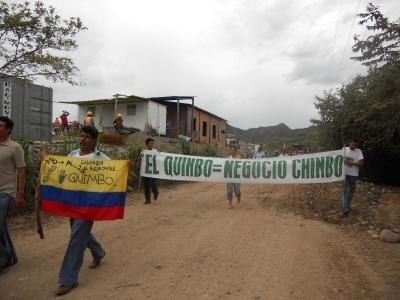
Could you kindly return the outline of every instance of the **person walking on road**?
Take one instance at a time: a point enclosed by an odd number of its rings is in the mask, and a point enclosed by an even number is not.
[[[7,117],[1,115],[0,120],[0,268],[8,267],[16,264],[18,260],[16,254],[8,229],[7,222],[8,213],[13,203],[18,207],[23,203],[24,199],[25,177],[25,170],[24,153],[22,147],[17,143],[10,139],[10,135],[13,129],[14,125],[13,121]]]
[[[240,204],[241,197],[240,184],[241,183],[227,183],[227,199],[229,203],[227,208],[232,209],[233,207],[232,203],[233,193],[234,193],[237,199],[237,203]],[[229,148],[229,154],[228,158],[231,159],[239,159],[242,157],[237,153],[237,149],[235,145],[230,145]]]
[[[90,249],[93,258],[92,262],[89,266],[89,268],[95,268],[99,267],[106,253],[102,247],[91,232],[94,222],[89,220],[82,220],[70,218],[71,235],[63,261],[60,269],[58,282],[60,286],[56,289],[55,294],[57,296],[63,295],[68,293],[78,285],[78,275],[83,262],[84,254],[86,248]],[[80,130],[80,138],[79,142],[80,148],[72,151],[68,156],[72,157],[95,158],[105,160],[109,160],[109,157],[95,148],[98,136],[98,130],[92,126],[83,126]]]

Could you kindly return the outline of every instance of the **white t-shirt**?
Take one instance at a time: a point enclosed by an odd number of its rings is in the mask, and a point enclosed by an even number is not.
[[[364,159],[362,152],[360,149],[356,148],[353,150],[352,150],[348,147],[346,147],[345,158],[353,162],[357,162]],[[347,175],[354,176],[358,176],[359,168],[359,167],[355,165],[349,166],[345,165],[345,174]]]
[[[72,151],[67,155],[70,157],[77,157],[92,158],[96,158],[106,160],[110,160],[110,157],[101,152],[96,149],[95,150],[95,151],[89,154],[80,156],[80,149],[77,149]]]
[[[253,158],[258,159],[262,158],[266,158],[266,155],[264,151],[259,151],[261,152],[256,151]]]
[[[153,154],[156,154],[160,152],[154,148],[152,150],[144,149],[143,149],[141,153],[143,156],[145,150],[146,151],[147,151]]]

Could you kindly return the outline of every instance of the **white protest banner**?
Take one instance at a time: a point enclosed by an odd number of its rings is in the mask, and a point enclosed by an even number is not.
[[[262,159],[237,159],[190,156],[159,152],[145,151],[142,160],[140,175],[146,177],[158,178],[171,180],[194,181],[230,182],[247,183],[291,184],[323,183],[339,181],[344,180],[344,176],[343,150],[338,150],[334,151],[290,156],[277,157]]]

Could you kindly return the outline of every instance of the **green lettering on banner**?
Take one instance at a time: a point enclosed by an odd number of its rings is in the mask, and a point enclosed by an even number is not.
[[[296,162],[302,162],[298,159],[296,159],[292,161],[292,177],[296,179],[298,179],[300,177],[301,171],[299,170],[297,170],[296,166]]]
[[[279,159],[257,160],[241,159],[243,160],[229,159],[223,160],[224,176],[225,179],[236,179],[253,180],[255,183],[258,179],[277,180],[283,182],[291,172],[290,178],[297,180],[317,179],[321,179],[325,178],[330,179],[336,178],[340,179],[343,175],[344,169],[343,161],[344,157],[336,152],[330,152],[333,154],[321,153],[311,157],[305,156],[297,158],[293,157],[280,160]],[[152,154],[146,154],[144,160],[144,176],[152,174],[158,174],[162,173],[166,176],[182,177],[211,178],[217,175],[213,172],[221,172],[222,161],[215,165],[216,160],[203,157],[196,158],[177,155],[165,155],[160,156]],[[107,179],[100,176],[95,179],[101,183],[107,184]],[[163,163],[165,169],[160,171],[160,163]],[[216,180],[221,179],[216,176]],[[309,182],[319,182],[311,180]],[[89,180],[94,180],[90,177]]]
[[[210,177],[212,173],[213,161],[211,160],[206,160],[204,164],[204,172],[203,172],[205,177]]]
[[[224,166],[224,178],[232,178],[233,176],[233,169],[234,161],[227,161],[229,160],[225,161]]]
[[[195,165],[195,169],[194,176],[196,177],[200,177],[202,174],[202,170],[203,160],[201,159],[196,159]]]
[[[157,168],[156,155],[153,155],[153,168],[154,166],[153,170],[153,174],[159,174],[159,170],[158,172]]]
[[[239,169],[240,171],[241,165],[242,162],[238,160],[236,160],[234,164],[234,178],[240,178]]]
[[[242,174],[244,178],[250,178],[251,172],[251,163],[248,161],[244,161],[243,163],[242,170]]]
[[[310,162],[308,158],[307,159],[303,158],[302,161],[302,176],[303,180],[305,178],[310,178]]]
[[[335,157],[335,161],[334,162],[335,166],[334,170],[335,168],[335,175],[336,177],[340,177],[342,176],[343,160],[343,156],[339,155]]]
[[[178,176],[182,175],[181,174],[181,165],[182,157],[175,157],[173,163],[173,175]]]
[[[268,161],[264,161],[262,164],[262,174],[263,178],[268,179],[271,177],[271,171],[269,170],[267,170],[267,163],[268,165],[272,164]]]
[[[181,165],[181,175],[183,176],[187,176],[186,173],[186,167],[187,157],[183,157]]]
[[[173,159],[171,156],[166,156],[164,160],[164,171],[166,175],[171,175],[172,177],[173,163],[172,165]]]
[[[194,158],[188,158],[186,165],[186,176],[190,176],[193,177],[194,175],[194,166],[196,159]]]
[[[273,166],[272,173],[272,178],[275,179],[276,177],[276,163],[278,162],[275,161],[274,160],[273,164],[272,168]]]
[[[252,177],[257,179],[258,178],[260,177],[261,173],[261,165],[260,161],[254,161],[252,164]]]
[[[324,176],[325,162],[325,158],[323,157],[316,157],[316,178],[323,178]]]
[[[151,168],[152,166],[152,155],[150,154],[146,154],[145,157],[145,163],[146,161],[145,168],[145,174],[152,174]]]
[[[287,162],[285,161],[279,161],[278,164],[278,176],[282,179],[286,177],[287,171]]]
[[[313,157],[311,158],[310,159],[311,165],[310,169],[311,167],[311,178],[315,178],[315,158]]]
[[[333,157],[329,156],[327,156],[326,159],[325,174],[327,178],[333,177],[332,176],[334,171],[333,170],[333,164],[334,160]]]

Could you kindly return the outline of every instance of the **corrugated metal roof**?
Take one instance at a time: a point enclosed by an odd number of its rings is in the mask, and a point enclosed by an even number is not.
[[[150,97],[149,99],[159,103],[165,102],[170,103],[175,103],[174,100],[195,100],[193,99],[197,96],[168,96],[166,97]],[[224,121],[226,121],[227,120],[219,116],[201,108],[195,105],[194,104],[194,108],[200,111],[204,112],[208,114]],[[179,105],[190,106],[190,107],[193,105],[186,103],[182,102],[181,101]]]
[[[93,100],[75,101],[60,101],[57,103],[74,104],[80,105],[82,104],[86,105],[105,104],[114,104],[115,102],[115,98],[111,98],[107,99],[97,99]],[[132,96],[118,98],[118,103],[127,103],[138,102],[149,101],[149,99],[133,95],[130,95]]]
[[[157,100],[163,100],[161,101],[170,100],[192,100],[197,96],[164,96],[162,97],[151,97],[148,99]]]
[[[127,103],[147,101],[151,101],[160,103],[164,102],[173,103],[172,101],[181,100],[190,100],[195,98],[197,96],[178,96],[156,97],[145,98],[133,95],[132,95],[127,97],[122,98],[118,98],[118,103]],[[56,103],[72,104],[81,105],[85,105],[108,104],[115,104],[115,98],[110,98],[108,99],[85,100],[83,101],[60,101]],[[197,106],[193,106],[197,109],[225,121],[227,120],[201,108]],[[180,103],[180,105],[191,106],[191,104],[185,103]]]

